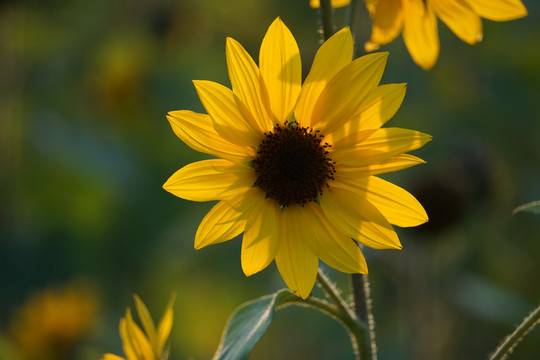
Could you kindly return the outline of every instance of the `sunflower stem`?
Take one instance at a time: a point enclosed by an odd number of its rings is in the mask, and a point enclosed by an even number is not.
[[[377,349],[375,339],[374,319],[371,310],[370,286],[367,274],[351,274],[351,289],[353,297],[355,315],[362,323],[367,324],[367,335],[369,339],[369,360],[377,360]]]
[[[317,279],[318,283],[325,293],[328,298],[335,304],[334,308],[338,310],[338,314],[333,316],[338,320],[343,323],[348,330],[352,341],[355,354],[357,360],[367,360],[372,358],[372,346],[370,340],[370,334],[365,322],[361,321],[339,293],[338,289],[319,268]]]
[[[322,31],[323,41],[325,41],[329,38],[335,33],[334,10],[331,4],[331,0],[320,0],[320,5],[321,25]]]
[[[365,54],[364,45],[369,39],[371,30],[370,28],[371,22],[364,0],[352,0],[347,10],[347,23],[351,30],[351,34],[353,35],[354,43],[354,58],[357,58]]]
[[[540,304],[532,313],[527,316],[515,330],[513,333],[506,337],[493,354],[488,358],[491,360],[502,360],[506,358],[529,331],[530,331],[537,325],[540,320]]]

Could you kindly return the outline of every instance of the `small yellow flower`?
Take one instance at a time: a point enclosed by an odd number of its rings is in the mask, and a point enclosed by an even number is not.
[[[136,294],[134,297],[138,315],[144,329],[144,334],[141,329],[134,321],[131,313],[131,309],[127,308],[125,317],[121,319],[119,329],[122,340],[124,353],[127,360],[166,360],[169,352],[165,350],[165,345],[170,334],[173,321],[173,307],[175,296],[171,296],[157,329],[156,328],[147,308]],[[125,360],[123,357],[108,353],[102,357],[102,360]]]
[[[397,111],[405,94],[405,84],[378,85],[386,65],[387,53],[375,53],[353,60],[353,42],[350,30],[346,27],[326,41],[317,52],[310,72],[303,85],[299,48],[290,31],[278,17],[270,26],[262,42],[258,66],[242,46],[231,38],[227,38],[226,55],[232,90],[211,81],[194,81],[195,87],[208,115],[184,110],[169,112],[168,119],[176,135],[193,149],[222,158],[201,161],[187,165],[172,175],[164,185],[166,190],[179,197],[194,201],[220,200],[201,222],[194,241],[196,249],[232,239],[243,232],[241,259],[243,271],[248,276],[263,270],[274,260],[285,282],[295,293],[304,298],[309,296],[316,278],[319,259],[337,270],[348,273],[367,273],[367,266],[361,251],[352,238],[375,249],[402,248],[392,225],[416,226],[428,220],[423,208],[410,193],[374,175],[403,169],[424,162],[419,158],[403,153],[422,147],[432,137],[419,132],[397,128],[380,128]]]
[[[75,346],[95,325],[95,316],[98,311],[99,301],[97,293],[93,286],[87,283],[78,282],[58,287],[51,287],[39,292],[32,294],[21,308],[15,312],[10,325],[10,332],[14,346],[18,351],[20,359],[30,360],[39,359],[65,359]]]
[[[331,0],[331,4],[333,8],[338,8],[347,6],[350,2],[350,0]],[[310,0],[310,7],[314,8],[318,8],[320,5],[320,0]]]
[[[436,62],[439,52],[439,40],[437,26],[437,17],[441,19],[459,38],[470,44],[475,44],[482,39],[482,25],[481,18],[497,21],[507,21],[527,16],[527,10],[520,0],[365,0],[372,20],[372,32],[370,40],[364,45],[367,51],[377,50],[381,45],[389,43],[402,31],[405,44],[414,61],[425,70],[430,69]]]

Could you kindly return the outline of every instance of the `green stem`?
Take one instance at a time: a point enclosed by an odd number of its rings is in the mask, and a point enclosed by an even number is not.
[[[351,4],[349,5],[347,17],[347,22],[353,36],[354,42],[354,58],[357,58],[365,54],[364,47],[365,42],[369,39],[371,31],[371,21],[367,9],[363,0],[352,0]]]
[[[367,324],[370,347],[370,360],[377,360],[377,349],[375,339],[375,335],[374,320],[371,309],[370,288],[368,276],[364,274],[351,274],[351,289],[354,301],[354,308],[357,318],[365,324]]]
[[[324,291],[327,296],[336,304],[340,310],[348,314],[349,317],[354,319],[356,317],[354,312],[350,308],[345,301],[340,295],[338,290],[336,287],[323,272],[319,268],[317,276],[317,280],[319,284]]]
[[[540,304],[532,313],[527,316],[515,330],[514,332],[507,337],[505,339],[491,356],[489,360],[502,360],[506,358],[529,331],[531,331],[540,320]]]
[[[368,355],[361,349],[365,349],[369,348],[368,335],[365,326],[357,321],[354,317],[349,316],[349,311],[343,311],[339,305],[331,304],[321,299],[313,297],[310,297],[304,300],[298,297],[292,297],[275,309],[276,311],[287,306],[294,305],[309,307],[318,310],[340,322],[347,331],[350,337],[357,360],[368,359]]]
[[[322,29],[323,41],[325,41],[332,36],[335,32],[334,14],[334,10],[331,4],[331,0],[320,0],[320,5],[321,25]]]

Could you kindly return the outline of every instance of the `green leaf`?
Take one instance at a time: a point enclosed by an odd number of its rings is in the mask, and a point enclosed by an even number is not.
[[[247,360],[254,346],[267,330],[274,317],[274,313],[276,308],[296,298],[296,295],[287,290],[281,290],[273,294],[265,296],[246,303],[237,308],[234,313],[230,317],[222,338],[220,345],[213,359],[216,360]]]
[[[536,214],[540,214],[540,199],[539,201],[535,201],[521,205],[514,209],[512,213],[514,216],[516,213],[523,212],[531,212]]]

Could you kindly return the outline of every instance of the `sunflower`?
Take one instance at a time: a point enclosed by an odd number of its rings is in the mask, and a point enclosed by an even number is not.
[[[193,149],[221,158],[200,161],[187,165],[172,175],[162,187],[176,196],[193,201],[220,200],[203,219],[196,233],[195,249],[232,239],[243,232],[241,262],[244,273],[248,276],[263,270],[274,260],[285,282],[292,291],[303,298],[308,298],[316,278],[319,260],[344,273],[367,273],[367,264],[355,240],[375,249],[402,248],[392,225],[414,226],[427,222],[427,215],[418,201],[410,193],[374,175],[403,169],[423,162],[420,158],[404,153],[422,146],[432,138],[420,132],[396,128],[380,128],[397,111],[405,94],[405,84],[378,85],[386,63],[388,53],[375,53],[353,60],[353,41],[349,28],[341,30],[325,42],[317,52],[311,69],[303,85],[299,49],[289,30],[278,17],[270,26],[262,42],[258,67],[243,47],[230,37],[226,43],[226,56],[232,90],[211,81],[194,81],[195,88],[208,115],[184,110],[169,112],[168,119],[176,135]]]
[[[381,46],[392,41],[403,28],[403,36],[406,46],[414,61],[425,70],[430,69],[436,62],[439,51],[439,40],[437,26],[437,16],[462,40],[471,45],[482,40],[482,25],[481,18],[497,21],[507,21],[527,16],[527,10],[520,0],[365,0],[372,20],[372,32],[370,40],[365,45],[366,51],[376,50]]]
[[[170,298],[163,315],[157,328],[156,328],[147,308],[140,298],[136,295],[134,295],[137,313],[143,325],[145,332],[134,322],[130,308],[127,308],[125,317],[121,319],[119,328],[122,339],[123,347],[126,359],[122,357],[109,353],[105,354],[101,360],[164,360],[168,359],[168,350],[165,346],[168,338],[170,334],[173,322],[173,306],[175,298],[175,293]]]

